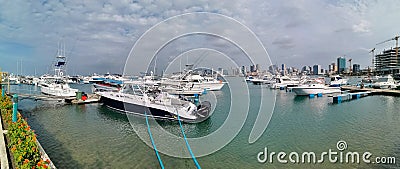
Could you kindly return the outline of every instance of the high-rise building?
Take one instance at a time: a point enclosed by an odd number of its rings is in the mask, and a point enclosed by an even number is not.
[[[346,69],[346,58],[344,57],[339,57],[338,59],[337,57],[338,72],[338,74],[343,73]]]
[[[255,66],[254,65],[250,65],[250,72],[255,72]]]
[[[260,68],[261,69],[258,63],[257,65],[256,63],[255,72],[260,72]]]
[[[333,66],[333,72],[337,72],[338,71],[338,67],[337,67],[336,63],[332,63],[331,65]]]
[[[301,68],[302,73],[309,74],[311,73],[311,70],[309,66],[303,66],[302,70]]]
[[[269,68],[268,67],[270,73],[272,74],[276,74],[276,73],[278,70],[278,66],[276,65],[270,65]]]
[[[400,69],[400,52],[396,57],[396,48],[390,48],[392,49],[384,50],[382,53],[375,55],[375,65],[376,71],[383,73],[381,74],[394,73],[399,73]]]
[[[281,70],[282,72],[281,73],[283,76],[286,75],[286,64],[282,64],[282,69]]]
[[[247,73],[246,66],[242,66],[241,69],[241,73],[244,75]]]
[[[333,65],[331,64],[328,65],[328,70],[329,72],[333,72]]]
[[[323,69],[322,71],[321,65],[314,65],[313,68],[313,74],[315,75],[319,75],[323,74]]]
[[[352,69],[353,73],[360,73],[361,69],[360,68],[360,64],[353,64],[353,71]]]

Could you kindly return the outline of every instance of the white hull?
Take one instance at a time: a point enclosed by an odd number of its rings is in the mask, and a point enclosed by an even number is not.
[[[48,95],[64,97],[72,97],[76,96],[76,92],[78,92],[78,90],[77,89],[73,89],[68,87],[61,87],[61,85],[57,85],[55,86],[49,85],[51,86],[41,86],[41,92]]]
[[[202,83],[194,83],[194,88],[207,89],[209,91],[216,91],[221,90],[224,85],[224,83],[220,82],[222,83],[209,83],[206,82]]]
[[[391,75],[389,75],[385,76],[379,77],[376,83],[372,84],[372,87],[378,89],[395,89],[397,86],[395,81]]]
[[[324,94],[339,93],[341,92],[340,87],[311,87],[307,86],[305,87],[296,87],[290,88],[293,90],[291,91],[297,94],[295,95],[304,96],[312,94],[320,94],[318,93]]]

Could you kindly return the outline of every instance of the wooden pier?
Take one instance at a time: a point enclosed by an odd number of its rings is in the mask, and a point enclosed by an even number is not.
[[[400,90],[382,89],[365,88],[361,88],[353,86],[343,86],[342,85],[341,90],[348,91],[351,93],[358,92],[370,92],[370,95],[377,95],[394,96],[400,96]]]
[[[31,99],[36,101],[40,100],[47,101],[52,101],[63,102],[73,104],[84,104],[95,103],[99,102],[100,98],[100,96],[96,94],[88,94],[87,100],[77,99],[77,97],[69,97],[55,96],[40,94],[18,94],[18,99],[20,100],[27,99]],[[10,93],[6,95],[12,96],[15,93]]]
[[[83,104],[98,103],[100,100],[100,96],[96,94],[89,94],[87,99],[85,100],[73,98],[72,100],[66,100],[66,102],[69,102],[73,104]]]

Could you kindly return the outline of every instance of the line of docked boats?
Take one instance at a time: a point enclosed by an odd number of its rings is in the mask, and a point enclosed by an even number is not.
[[[252,77],[250,76],[246,78],[246,81],[255,85],[265,85],[270,88],[273,89],[289,90],[300,96],[306,95],[317,94],[326,94],[341,93],[341,86],[345,85],[349,85],[348,79],[342,77],[338,75],[335,75],[328,78],[324,77],[317,77],[303,76],[299,78],[295,76],[293,77],[276,75],[276,76],[269,75],[265,75],[261,77]],[[358,85],[364,87],[369,87],[379,89],[392,89],[399,88],[400,84],[390,75],[384,75],[386,76],[365,77],[360,81]]]
[[[40,88],[41,93],[52,96],[63,97],[67,98],[80,96],[78,89],[71,88],[70,83],[92,83],[92,92],[100,96],[100,101],[106,106],[110,108],[121,112],[144,116],[151,116],[158,119],[178,120],[178,115],[181,121],[192,123],[196,123],[206,120],[211,114],[211,102],[200,100],[199,96],[205,94],[209,91],[221,90],[226,82],[217,79],[219,74],[205,74],[200,71],[188,70],[184,72],[167,77],[157,77],[152,74],[137,78],[123,77],[120,75],[112,75],[108,74],[103,76],[98,75],[94,75],[89,78],[81,78],[77,77],[73,79],[65,75],[65,71],[67,60],[65,53],[65,47],[59,44],[59,48],[52,66],[54,73],[53,75],[44,75],[39,78],[34,78],[35,82]]]

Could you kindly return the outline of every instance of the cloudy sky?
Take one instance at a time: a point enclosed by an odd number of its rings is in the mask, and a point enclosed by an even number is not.
[[[267,50],[273,63],[280,64],[285,63],[289,66],[294,66],[300,68],[304,65],[320,64],[325,68],[339,56],[345,56],[353,59],[353,63],[359,63],[363,67],[370,65],[371,61],[370,49],[377,48],[376,53],[395,45],[394,41],[379,45],[377,43],[396,36],[400,31],[400,22],[394,22],[400,18],[400,1],[348,0],[339,1],[329,0],[293,0],[283,1],[279,0],[219,1],[208,1],[164,0],[154,1],[150,0],[136,1],[88,1],[60,0],[56,1],[16,0],[11,1],[0,0],[0,67],[4,70],[10,72],[17,72],[17,65],[23,64],[22,74],[34,74],[35,70],[40,74],[47,72],[53,60],[57,50],[57,44],[62,38],[66,44],[69,74],[90,74],[94,72],[103,73],[107,72],[116,73],[122,73],[126,59],[133,45],[149,28],[166,19],[177,15],[192,12],[209,12],[221,14],[231,17],[242,23],[251,29],[261,41]]]

